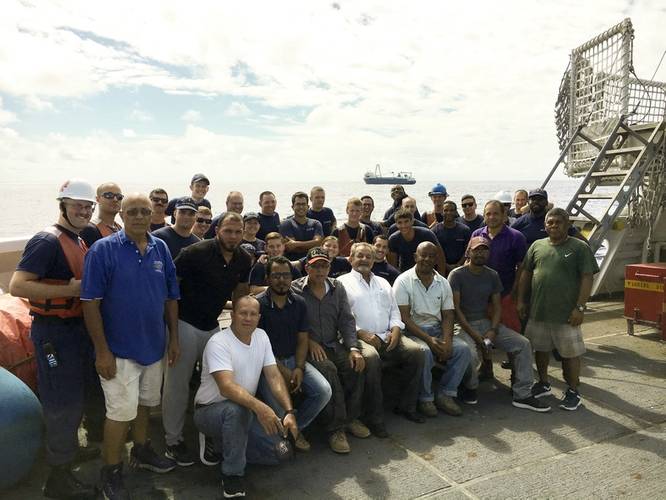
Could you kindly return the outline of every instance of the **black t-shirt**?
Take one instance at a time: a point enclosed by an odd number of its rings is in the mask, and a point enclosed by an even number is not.
[[[402,273],[415,265],[414,253],[420,242],[429,241],[440,247],[436,237],[432,231],[428,229],[420,227],[414,227],[414,236],[411,241],[407,242],[399,231],[393,234],[389,238],[389,250],[398,256],[399,269]]]
[[[175,259],[183,248],[198,242],[201,240],[196,236],[191,234],[185,237],[180,236],[173,227],[167,226],[152,232],[152,235],[164,241],[167,245],[173,259]]]
[[[419,219],[415,218],[413,221],[413,227],[420,227],[428,229],[430,227]],[[389,236],[398,231],[398,228],[396,223],[395,222],[389,227],[388,232],[388,236]]]
[[[198,242],[183,249],[175,260],[177,276],[181,279],[180,286],[181,298],[179,302],[179,318],[201,330],[212,330],[218,326],[218,317],[227,301],[231,298],[232,293],[238,283],[247,283],[251,265],[251,257],[238,246],[234,251],[231,261],[227,263],[222,253],[221,248],[216,238]]]
[[[477,214],[477,216],[472,221],[468,221],[462,216],[457,219],[457,222],[464,224],[469,228],[471,232],[474,232],[475,230],[485,226],[484,220],[483,216]]]
[[[266,265],[258,262],[257,261],[252,268],[249,275],[249,281],[250,285],[259,286],[268,286],[266,275]],[[290,264],[290,268],[292,276],[292,281],[303,276],[295,267]]]
[[[381,262],[376,262],[373,266],[371,271],[377,276],[381,277],[385,279],[392,285],[400,273],[396,268],[385,261]]]
[[[258,326],[266,332],[269,338],[274,355],[278,358],[286,358],[295,355],[298,341],[298,333],[310,331],[305,300],[301,297],[288,292],[286,305],[281,309],[272,302],[270,289],[256,296],[260,306],[260,320]]]
[[[280,220],[278,213],[277,212],[272,215],[265,215],[261,213],[258,213],[258,219],[260,224],[260,228],[257,233],[256,237],[262,240],[265,240],[266,235],[271,232],[279,232]]]
[[[374,221],[361,221],[362,223],[366,225],[366,227],[370,229],[372,233],[372,238],[373,240],[375,236],[379,235],[384,234],[384,230],[383,226],[379,223]]]
[[[334,227],[333,225],[335,218],[333,211],[327,207],[322,207],[321,211],[314,211],[313,209],[309,209],[306,215],[309,218],[314,219],[320,222],[322,226],[324,236],[330,236]]]
[[[394,210],[396,211],[391,212],[389,216],[385,217],[384,224],[389,227],[393,225],[395,222],[395,213],[398,210]],[[414,213],[414,219],[420,221],[421,217],[420,212],[419,214],[418,208]],[[429,227],[426,224],[425,227]],[[389,212],[388,210],[387,213]]]
[[[209,201],[205,198],[199,201],[194,200],[191,196],[184,196],[180,197],[174,198],[170,200],[165,210],[165,214],[171,217],[171,224],[175,223],[174,211],[177,204],[181,199],[186,198],[190,198],[194,203],[196,207],[204,206],[211,209],[211,205]]]
[[[168,227],[166,222],[161,222],[163,223],[151,223],[150,226],[150,232],[153,232],[159,229],[166,227]]]
[[[445,227],[443,223],[437,223],[432,230],[437,238],[445,254],[447,264],[457,264],[464,255],[471,236],[471,231],[466,225],[456,222],[454,227],[450,228]]]

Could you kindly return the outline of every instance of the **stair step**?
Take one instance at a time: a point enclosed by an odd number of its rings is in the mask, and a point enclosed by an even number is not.
[[[626,171],[603,171],[593,172],[589,175],[592,177],[598,178],[602,178],[606,177],[613,178],[623,177],[627,175],[628,170],[624,170]]]
[[[616,194],[597,194],[591,193],[593,194],[582,194],[578,195],[579,200],[580,199],[593,200],[597,199],[600,200],[610,200],[614,198]]]
[[[615,156],[619,155],[626,154],[640,153],[644,148],[643,146],[637,146],[633,147],[628,147],[624,148],[607,150],[605,154],[607,156]]]

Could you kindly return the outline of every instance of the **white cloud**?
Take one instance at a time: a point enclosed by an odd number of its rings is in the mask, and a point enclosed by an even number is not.
[[[135,138],[136,136],[136,132],[132,129],[123,129],[122,132],[122,136],[126,138]]]
[[[52,103],[46,100],[40,98],[34,95],[29,95],[24,97],[24,102],[26,106],[29,110],[38,112],[45,111],[56,111],[56,109]]]
[[[149,122],[153,120],[153,118],[151,114],[145,111],[138,109],[133,109],[129,115],[129,119],[133,121],[142,122]]]
[[[0,125],[5,125],[17,121],[16,114],[7,110],[3,109],[3,100],[0,96]]]
[[[252,114],[251,110],[244,104],[239,102],[232,102],[229,106],[225,112],[225,115],[231,117],[246,117]]]
[[[201,120],[202,116],[201,112],[194,110],[190,109],[185,112],[181,117],[182,120],[186,122],[197,122]]]

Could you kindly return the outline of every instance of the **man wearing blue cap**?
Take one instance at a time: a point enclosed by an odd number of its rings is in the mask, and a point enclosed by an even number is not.
[[[203,173],[197,173],[192,177],[190,185],[191,195],[188,197],[193,199],[197,208],[200,206],[205,206],[210,209],[211,209],[210,201],[205,198],[206,195],[209,189],[210,183],[209,179]],[[177,198],[170,200],[165,211],[166,216],[171,216],[171,224],[175,223],[174,213],[176,209],[176,204],[182,199],[189,196],[184,196],[186,197]]]
[[[425,223],[431,229],[439,222],[443,222],[443,207],[448,195],[446,188],[443,184],[438,183],[429,191],[429,196],[433,203],[433,210],[424,212],[421,216],[421,221]]]

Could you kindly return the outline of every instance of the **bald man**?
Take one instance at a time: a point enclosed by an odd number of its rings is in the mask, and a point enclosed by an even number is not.
[[[131,463],[137,467],[161,473],[170,471],[176,466],[175,462],[154,451],[147,439],[150,408],[160,405],[163,367],[162,360],[166,353],[168,364],[173,366],[179,354],[177,313],[178,309],[179,290],[174,264],[166,244],[149,233],[152,211],[150,199],[144,194],[134,194],[124,198],[120,212],[125,228],[107,238],[100,240],[91,248],[86,257],[81,290],[81,298],[85,323],[94,345],[96,358],[95,363],[105,397],[106,413],[103,448],[102,490],[105,498],[123,498],[127,492],[122,479],[122,459],[126,435],[131,423],[134,444],[131,454]],[[168,345],[166,331],[169,326]]]
[[[95,241],[119,231],[122,227],[116,220],[116,215],[119,213],[123,196],[121,189],[118,185],[112,182],[107,182],[98,186],[96,192],[97,215],[93,217],[90,223],[81,231],[80,236],[86,243],[89,248]]]

